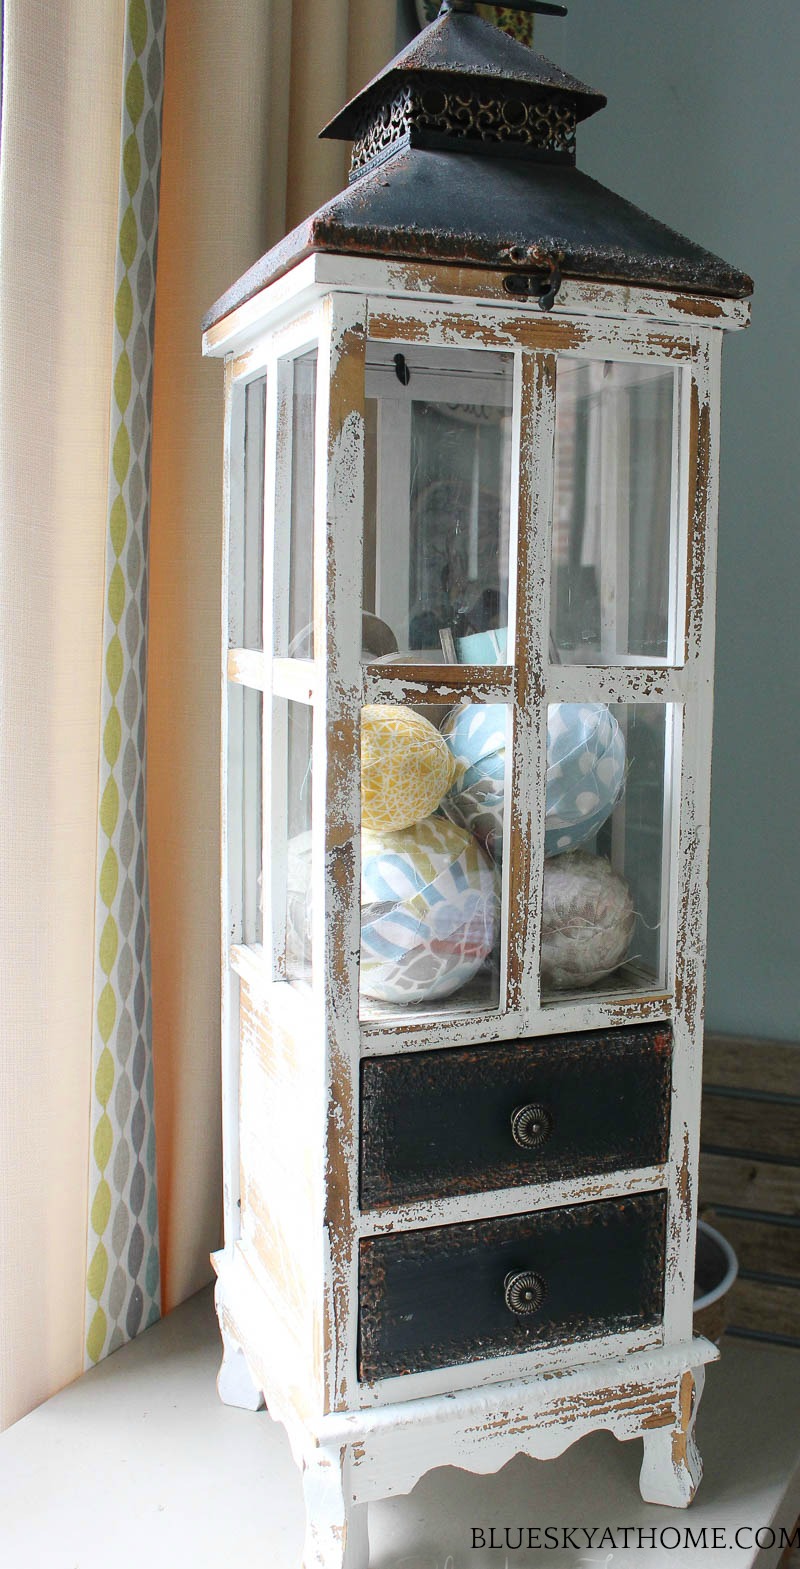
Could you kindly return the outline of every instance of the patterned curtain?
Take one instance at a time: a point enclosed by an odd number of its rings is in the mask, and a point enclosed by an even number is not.
[[[392,0],[387,0],[117,0],[0,0],[3,50],[0,195],[0,799],[0,1429],[144,1328],[207,1281],[220,1221],[218,813],[219,607],[222,388],[219,365],[200,359],[199,320],[211,301],[297,219],[342,185],[347,172],[344,148],[315,140],[319,127],[394,51]]]
[[[149,896],[146,827],[146,728],[148,555],[156,268],[164,63],[165,0],[128,0],[125,28],[110,420],[109,487],[103,649],[95,953],[92,1132],[89,1185],[86,1360],[94,1363],[159,1317],[160,1301],[152,1033]]]

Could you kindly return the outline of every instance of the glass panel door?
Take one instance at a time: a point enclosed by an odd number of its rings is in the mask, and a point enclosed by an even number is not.
[[[366,487],[363,599],[366,655],[422,663],[452,662],[482,664],[507,661],[511,447],[512,357],[502,353],[370,343],[367,350]]]
[[[551,633],[556,656],[562,663],[623,664],[673,662],[677,639],[677,556],[680,525],[678,466],[679,372],[670,366],[561,357],[557,365],[555,477],[551,570]]]

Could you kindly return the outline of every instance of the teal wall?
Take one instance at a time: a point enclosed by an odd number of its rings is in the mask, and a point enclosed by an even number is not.
[[[753,322],[747,333],[727,338],[723,361],[722,459],[707,1020],[710,1029],[800,1041],[800,658],[800,328],[797,323],[800,294],[800,5],[797,0],[702,0],[570,0],[567,21],[537,18],[536,48],[609,96],[609,106],[578,131],[578,162],[583,169],[756,278]]]

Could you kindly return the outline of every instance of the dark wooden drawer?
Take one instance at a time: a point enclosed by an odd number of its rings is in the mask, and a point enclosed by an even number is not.
[[[364,1239],[360,1248],[360,1305],[359,1368],[363,1380],[432,1369],[500,1355],[518,1354],[545,1345],[653,1326],[662,1318],[666,1193],[657,1192],[524,1215]],[[524,1308],[526,1291],[535,1300],[538,1288],[523,1280],[531,1271],[544,1287],[543,1301],[532,1312],[515,1312],[505,1297]]]
[[[671,1030],[666,1024],[369,1059],[362,1064],[361,1109],[361,1203],[363,1208],[635,1168],[664,1162],[667,1153],[671,1067]],[[516,1142],[512,1126],[515,1111],[528,1106],[544,1108],[538,1136],[532,1114],[517,1135],[533,1141],[533,1148]]]

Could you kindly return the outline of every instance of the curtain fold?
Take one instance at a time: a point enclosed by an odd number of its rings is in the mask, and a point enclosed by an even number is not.
[[[225,0],[209,0],[200,8],[186,0],[169,0],[156,337],[152,503],[148,778],[159,1209],[165,1308],[173,1306],[210,1279],[209,1252],[219,1244],[221,1179],[219,1024],[219,810],[220,590],[222,469],[222,375],[219,363],[200,359],[199,321],[210,304],[284,232],[344,185],[349,155],[341,144],[316,141],[321,125],[394,54],[396,9],[392,0],[243,0],[233,16]]]
[[[208,304],[293,223],[342,185],[347,150],[315,141],[319,126],[394,52],[394,0],[205,0],[70,0],[5,0],[3,11],[3,118],[0,151],[0,773],[4,807],[0,827],[0,1426],[6,1426],[147,1324],[158,1311],[158,1227],[167,1308],[209,1279],[208,1253],[218,1242],[220,1204],[218,782],[222,407],[220,366],[200,358],[199,321]],[[155,1211],[145,790],[146,769],[159,1215]],[[148,470],[152,438],[152,484],[148,539]],[[158,141],[163,72],[163,144]]]
[[[83,1364],[93,1011],[93,976],[102,642],[123,45],[125,1],[4,0],[3,119],[0,149],[0,729],[0,1197],[0,1426],[7,1425],[81,1371]]]

